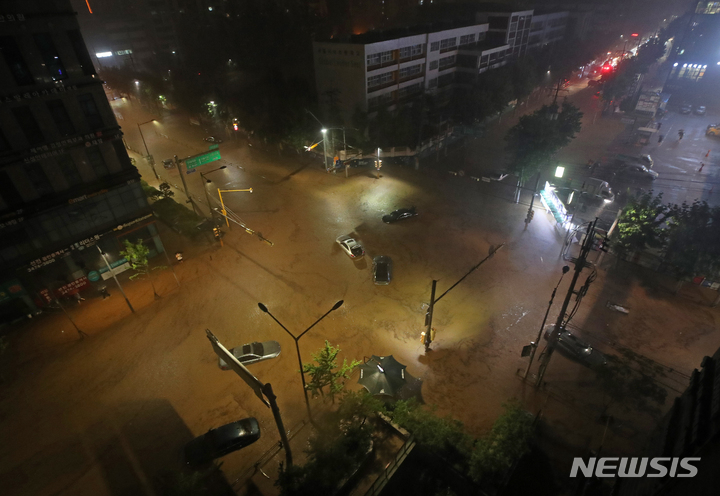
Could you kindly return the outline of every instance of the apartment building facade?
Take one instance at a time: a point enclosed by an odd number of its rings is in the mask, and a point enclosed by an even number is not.
[[[469,84],[481,73],[505,65],[510,61],[527,53],[533,20],[533,10],[525,11],[478,14],[475,23],[451,28],[418,28],[413,32],[370,32],[343,40],[315,42],[313,47],[316,82],[319,100],[327,115],[340,114],[334,120],[348,122],[357,109],[371,114],[383,106],[391,110],[428,92],[440,97],[459,84]],[[560,41],[564,35],[566,13],[542,14],[533,34],[536,38],[532,48],[538,48]]]
[[[0,317],[31,311],[56,296],[67,296],[92,287],[109,276],[100,248],[110,262],[119,259],[120,241],[126,237],[148,239],[157,235],[150,209],[140,184],[139,173],[130,161],[122,141],[122,135],[84,42],[70,0],[21,0],[4,2],[0,28]],[[154,248],[162,251],[158,238]]]

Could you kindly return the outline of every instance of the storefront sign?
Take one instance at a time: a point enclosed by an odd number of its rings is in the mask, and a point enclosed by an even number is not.
[[[0,303],[3,303],[17,297],[24,295],[25,292],[24,288],[18,279],[12,279],[0,283]]]
[[[99,272],[95,271],[90,271],[88,274],[88,279],[92,282],[96,282],[100,280],[100,276]]]
[[[49,265],[53,263],[60,257],[70,252],[70,249],[62,249],[32,261],[31,261],[27,270],[28,272],[32,272],[42,267]]]
[[[77,203],[85,200],[108,192],[107,188],[102,190],[91,193],[75,198],[69,199],[67,203],[72,204]]]
[[[149,214],[142,217],[140,217],[126,223],[120,225],[114,228],[113,231],[118,231],[153,217],[153,214]]]
[[[106,280],[127,270],[131,269],[130,263],[124,258],[110,264],[111,266],[111,271],[108,270],[107,267],[103,267],[98,271],[103,280]]]
[[[15,13],[11,14],[0,14],[0,23],[9,22],[24,22],[25,18],[24,14],[18,13]]]
[[[102,137],[100,131],[96,132],[98,133],[75,137],[30,149],[30,153],[36,154],[24,159],[24,163],[30,163],[38,160],[61,155],[67,152],[67,148],[83,143],[88,147],[98,145],[102,143],[114,140],[117,137],[113,135]]]
[[[17,217],[19,218],[12,219],[4,222],[0,222],[0,229],[7,227],[16,225],[24,221],[24,217]]]
[[[0,98],[0,103],[6,103],[19,102],[24,100],[28,100],[45,96],[64,93],[68,91],[73,91],[78,89],[78,85],[71,85],[67,86],[59,85],[59,86],[44,90],[11,94]]]
[[[77,293],[82,289],[90,284],[88,278],[84,276],[56,289],[54,293],[58,296],[71,296]]]

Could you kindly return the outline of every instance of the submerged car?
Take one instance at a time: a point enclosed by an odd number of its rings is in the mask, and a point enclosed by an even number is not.
[[[392,275],[392,260],[386,256],[377,256],[373,258],[373,280],[376,285],[389,285]]]
[[[680,111],[681,114],[690,114],[692,111],[692,105],[688,104],[685,104],[681,106]]]
[[[222,139],[218,138],[214,136],[210,136],[203,139],[207,142],[215,143],[219,144],[223,142]]]
[[[706,107],[701,105],[696,107],[694,113],[697,115],[705,115],[706,111]]]
[[[263,342],[252,342],[229,350],[237,360],[244,365],[248,365],[279,356],[281,349],[280,344],[276,341],[267,341]],[[218,365],[223,370],[229,370],[230,368],[224,360],[218,357]]]
[[[654,171],[650,170],[644,166],[639,164],[625,164],[618,170],[617,175],[621,177],[632,179],[648,180],[654,180],[658,178],[658,173]]]
[[[258,440],[261,435],[259,425],[256,419],[251,417],[224,425],[215,429],[211,429],[205,434],[194,439],[185,445],[184,453],[186,463],[191,467],[197,467],[208,463],[217,458],[221,457],[250,445]]]
[[[383,222],[388,223],[392,223],[404,219],[418,215],[415,207],[414,206],[410,208],[404,208],[398,209],[389,214],[382,217]]]
[[[344,235],[339,237],[335,240],[340,246],[348,255],[351,259],[358,259],[363,257],[365,253],[363,248],[356,240],[349,236]]]
[[[566,330],[562,330],[557,337],[557,350],[568,357],[579,361],[591,368],[596,367],[601,367],[607,364],[607,360],[603,354],[595,349],[587,343],[581,340]],[[545,333],[545,339],[549,340],[555,325],[547,325]]]

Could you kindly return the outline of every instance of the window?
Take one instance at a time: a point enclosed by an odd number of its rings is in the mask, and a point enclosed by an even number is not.
[[[95,173],[97,177],[101,177],[110,174],[100,149],[96,146],[84,149],[91,166]]]
[[[440,49],[443,50],[449,50],[455,47],[456,45],[457,38],[447,38],[449,39],[441,40],[440,45]]]
[[[422,45],[413,45],[415,46],[405,47],[400,49],[400,53],[399,55],[400,59],[405,59],[414,57],[422,55],[423,51],[422,49]]]
[[[412,85],[402,88],[398,91],[398,97],[401,98],[411,96],[420,92],[422,88],[422,83],[417,83]]]
[[[440,47],[440,43],[438,42],[432,42],[430,51],[432,52],[434,51],[438,51]]]
[[[23,202],[22,198],[15,187],[12,181],[9,177],[6,171],[0,170],[0,196],[8,207],[13,208],[20,206]]]
[[[52,185],[44,171],[39,163],[34,162],[25,165],[24,169],[28,177],[38,193],[40,197],[53,193]]]
[[[33,36],[36,44],[40,50],[45,66],[53,80],[61,80],[67,77],[64,67],[49,33],[40,33]]]
[[[77,96],[78,101],[87,120],[88,124],[92,129],[96,129],[104,127],[103,121],[93,97],[90,93]]]
[[[391,51],[386,51],[381,54],[381,63],[384,64],[393,61],[393,52]]]
[[[34,80],[26,64],[15,39],[9,36],[0,36],[0,49],[7,65],[13,75],[16,83],[20,86],[30,85],[34,84]]]
[[[367,80],[368,88],[371,88],[384,85],[390,83],[394,81],[394,72],[386,72],[386,73],[366,78]]]
[[[52,100],[45,102],[61,135],[64,137],[71,135],[75,133],[75,128],[68,114],[62,101],[63,100]]]
[[[35,119],[28,106],[23,106],[21,107],[13,108],[12,111],[28,141],[32,145],[36,145],[45,141],[45,139]]]
[[[410,77],[422,73],[422,64],[416,65],[400,69],[399,73],[399,77],[402,79]]]
[[[77,59],[85,75],[91,75],[95,74],[95,70],[81,34],[79,30],[72,30],[67,33]]]
[[[57,162],[61,171],[63,175],[67,181],[69,186],[71,187],[83,182],[79,174],[75,163],[72,158],[69,154],[65,154],[57,157]]]
[[[439,69],[442,70],[451,66],[455,65],[456,60],[456,56],[452,54],[452,56],[445,57],[440,59],[439,62]]]
[[[469,35],[461,36],[460,39],[460,46],[471,44],[475,42],[475,34],[471,34]]]
[[[431,61],[429,67],[430,70],[436,70],[438,67],[438,60],[433,60],[435,61]]]

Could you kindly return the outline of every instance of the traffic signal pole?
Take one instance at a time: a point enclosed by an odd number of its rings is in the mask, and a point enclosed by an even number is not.
[[[181,168],[180,164],[181,160],[179,159],[177,155],[174,155],[174,159],[175,163],[180,175],[186,196],[194,211],[198,216],[204,215],[200,212],[191,197],[189,193],[185,177]]]
[[[436,287],[437,280],[433,280],[432,283],[430,304],[428,309],[426,321],[426,330],[424,338],[425,353],[430,350],[430,345],[432,342],[432,322],[435,299]]]
[[[586,264],[587,257],[592,247],[597,218],[593,223],[589,224],[585,238],[582,246],[580,255],[575,262],[575,271],[570,285],[561,309],[554,327],[549,337],[547,350],[541,360],[536,383],[536,387],[540,386],[548,365],[557,343],[558,337],[565,325],[564,321],[568,306],[572,297],[575,293],[574,289],[581,272]]]

